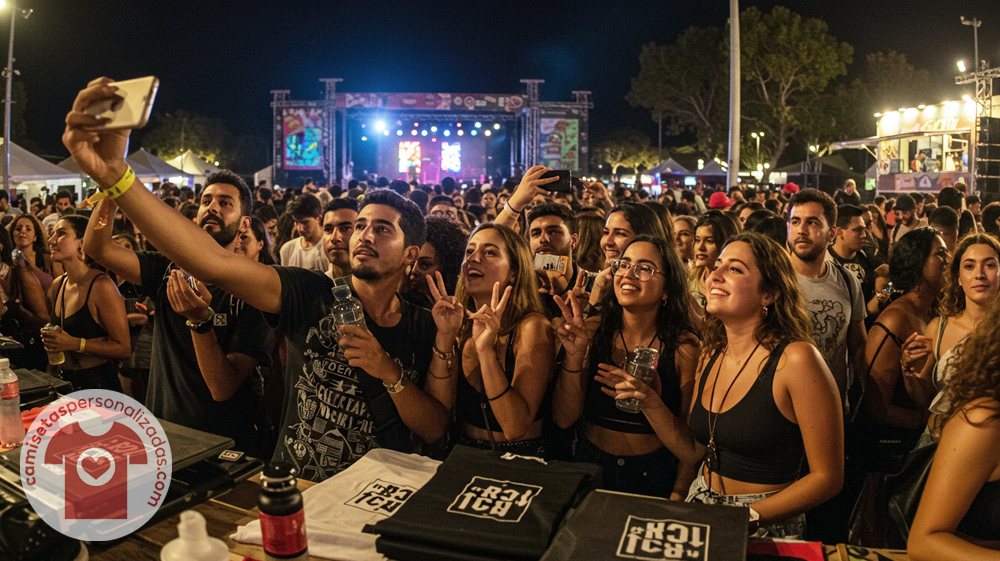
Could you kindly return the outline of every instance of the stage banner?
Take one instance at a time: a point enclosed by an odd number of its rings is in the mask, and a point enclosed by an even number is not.
[[[561,169],[573,171],[580,171],[579,157],[580,151],[580,120],[576,118],[547,118],[543,117],[540,121],[540,138],[539,147],[542,165],[555,169]]]
[[[322,169],[322,141],[323,113],[322,109],[298,108],[287,108],[282,110],[282,126],[284,146],[284,170],[317,170]]]
[[[481,111],[514,112],[520,110],[524,104],[524,97],[519,95],[505,94],[427,93],[338,93],[337,98],[337,107],[343,109],[375,109],[398,110],[443,111]]]

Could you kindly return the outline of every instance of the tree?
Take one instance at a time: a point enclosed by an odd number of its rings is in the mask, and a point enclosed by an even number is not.
[[[183,110],[179,110],[171,114],[160,114],[154,113],[150,129],[141,137],[141,146],[163,159],[172,159],[182,154],[189,149],[204,160],[212,162],[222,160],[225,145],[231,135],[220,120],[206,117]]]
[[[778,5],[766,14],[752,6],[742,13],[740,22],[741,70],[743,81],[743,116],[754,130],[764,130],[773,169],[793,138],[808,143],[817,141],[809,135],[828,128],[831,122],[819,102],[830,83],[839,76],[844,75],[853,55],[853,48],[829,35],[827,25],[820,19],[806,18]]]
[[[640,56],[640,74],[631,80],[631,89],[626,99],[633,106],[648,109],[654,121],[667,120],[669,133],[675,135],[686,131],[696,134],[696,148],[710,160],[722,153],[728,129],[728,62],[727,39],[722,29],[714,27],[690,27],[682,33],[675,44],[669,45],[646,44]]]
[[[591,149],[593,162],[610,164],[612,176],[616,176],[620,167],[637,168],[657,163],[657,151],[651,147],[649,137],[641,132],[631,129],[618,129]]]

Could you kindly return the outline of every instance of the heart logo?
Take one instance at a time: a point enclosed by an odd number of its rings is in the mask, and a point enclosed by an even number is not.
[[[110,460],[106,457],[103,456],[96,459],[89,457],[84,457],[82,461],[82,467],[89,475],[95,479],[100,478],[111,466]]]

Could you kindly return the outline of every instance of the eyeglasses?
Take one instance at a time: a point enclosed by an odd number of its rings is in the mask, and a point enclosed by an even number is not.
[[[634,264],[630,261],[619,259],[615,259],[611,264],[612,273],[616,276],[621,277],[631,276],[643,282],[650,281],[654,274],[659,274],[665,276],[665,274],[651,265],[643,263]]]

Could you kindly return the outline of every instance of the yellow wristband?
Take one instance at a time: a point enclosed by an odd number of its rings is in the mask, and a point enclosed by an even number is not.
[[[116,199],[129,189],[136,179],[136,175],[129,165],[126,171],[122,178],[117,181],[114,185],[95,194],[88,199],[91,204],[95,204],[103,198],[107,198],[112,200]]]
[[[85,351],[86,343],[86,339],[84,338],[80,338],[79,353],[84,353]]]

